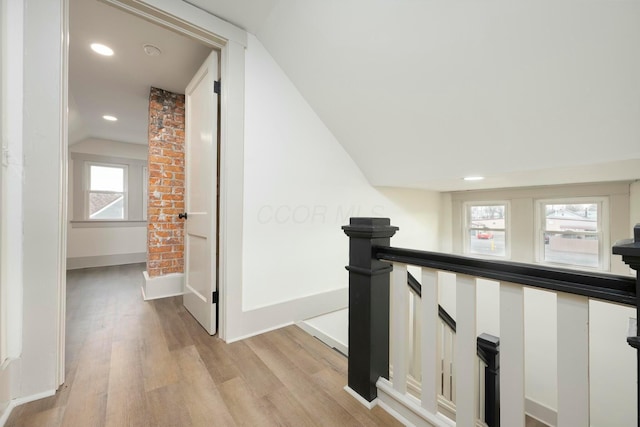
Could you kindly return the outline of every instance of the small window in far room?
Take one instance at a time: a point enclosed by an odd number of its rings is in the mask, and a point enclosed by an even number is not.
[[[508,203],[467,203],[465,206],[465,253],[474,255],[504,257],[508,257],[508,241],[507,237],[508,223]]]
[[[86,210],[86,219],[93,220],[126,220],[128,216],[127,209],[127,166],[122,165],[87,163],[88,181],[87,185]]]
[[[603,241],[605,235],[603,229],[606,223],[603,219],[605,212],[606,201],[602,199],[582,200],[575,199],[571,200],[546,200],[538,201],[539,223],[537,258],[538,262],[557,264],[573,267],[588,267],[603,270],[608,269],[608,257],[604,256],[603,246],[608,243]]]

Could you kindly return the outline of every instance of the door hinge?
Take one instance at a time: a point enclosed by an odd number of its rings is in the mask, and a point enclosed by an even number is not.
[[[214,93],[219,94],[220,94],[221,90],[221,84],[219,80],[218,81],[214,81]]]
[[[212,293],[212,304],[217,304],[218,302],[218,293],[219,292],[215,291],[213,292]]]

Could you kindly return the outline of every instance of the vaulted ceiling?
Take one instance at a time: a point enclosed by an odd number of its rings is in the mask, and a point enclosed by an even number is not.
[[[315,111],[374,185],[450,190],[627,179],[640,177],[640,2],[623,0],[577,2],[573,0],[514,1],[494,0],[452,2],[440,0],[324,0],[188,0],[192,4],[255,34]],[[488,178],[479,183],[465,183],[461,177],[480,174]]]

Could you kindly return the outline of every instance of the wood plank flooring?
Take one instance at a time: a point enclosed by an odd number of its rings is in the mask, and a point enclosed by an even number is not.
[[[67,282],[67,305],[66,382],[54,396],[15,408],[6,427],[195,426],[394,426],[400,424],[379,407],[369,412],[342,389],[346,382],[346,359],[297,327],[292,326],[232,344],[227,344],[207,334],[184,309],[180,297],[144,302],[140,295],[143,265],[132,265],[70,271]]]

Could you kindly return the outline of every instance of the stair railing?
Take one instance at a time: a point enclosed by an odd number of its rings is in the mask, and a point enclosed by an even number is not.
[[[640,290],[640,279],[511,262],[483,260],[461,256],[390,247],[390,239],[398,229],[385,218],[351,218],[350,224],[342,228],[350,239],[349,284],[349,339],[348,390],[366,402],[378,402],[393,413],[401,412],[405,420],[413,425],[459,426],[464,427],[475,426],[480,415],[477,358],[476,303],[476,280],[489,279],[499,283],[500,345],[500,406],[499,423],[504,426],[525,427],[524,364],[524,286],[542,289],[557,294],[558,379],[557,426],[589,426],[589,298],[636,307],[639,316],[640,310],[636,296]],[[440,272],[455,273],[457,325],[454,362],[455,378],[456,422],[439,412],[438,395],[442,382],[438,356],[441,343],[439,337],[438,292]],[[420,344],[421,388],[419,400],[407,392],[410,356],[410,314],[407,265],[421,267],[421,335]],[[623,261],[636,270],[640,269],[640,224],[634,228],[634,239],[615,245],[612,253],[622,255]],[[633,336],[627,340],[636,350],[640,348],[640,336]],[[389,365],[393,365],[393,381],[389,381]],[[640,373],[640,349],[637,368]]]
[[[478,422],[489,427],[499,427],[499,338],[489,334],[483,333],[477,337],[478,375]],[[455,420],[455,372],[454,368],[456,322],[450,314],[439,304],[438,309],[439,324],[438,329],[440,347],[437,358],[440,369],[440,383],[438,387],[438,410],[448,417]],[[407,284],[410,290],[410,351],[408,387],[415,396],[419,396],[421,391],[421,321],[421,299],[422,287],[420,282],[409,272]]]

